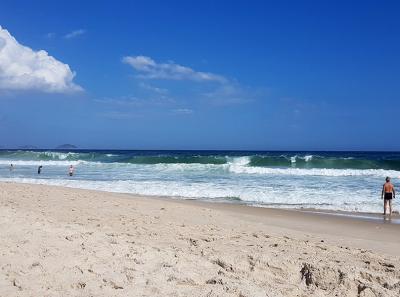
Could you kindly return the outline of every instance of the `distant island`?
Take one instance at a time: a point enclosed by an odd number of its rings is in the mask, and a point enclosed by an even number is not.
[[[56,149],[76,149],[78,148],[74,145],[70,144],[63,144],[58,146],[57,145]]]

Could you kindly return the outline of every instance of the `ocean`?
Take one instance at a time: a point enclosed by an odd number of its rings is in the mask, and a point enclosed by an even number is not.
[[[400,177],[400,152],[328,152],[204,151],[154,151],[88,150],[59,151],[49,150],[0,150],[0,180],[4,181],[51,185],[115,192],[223,202],[248,204],[253,206],[285,208],[308,208],[362,212],[382,212],[381,189],[386,176],[390,176],[396,186]],[[69,177],[67,173],[70,165],[75,166],[75,176]],[[41,175],[37,174],[38,165],[43,166]],[[10,164],[14,164],[14,170],[9,170]]]

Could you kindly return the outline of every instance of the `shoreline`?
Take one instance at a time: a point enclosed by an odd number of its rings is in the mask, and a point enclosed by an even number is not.
[[[244,202],[239,202],[223,201],[219,200],[215,201],[212,199],[184,198],[186,197],[153,196],[139,195],[126,193],[126,194],[139,197],[146,197],[152,199],[157,199],[161,198],[170,199],[178,201],[198,202],[208,204],[235,205],[244,207],[257,208],[271,210],[277,210],[288,211],[301,212],[313,214],[334,216],[345,217],[370,221],[376,221],[384,223],[400,224],[400,215],[398,211],[394,211],[391,216],[388,215],[384,216],[383,213],[371,212],[359,212],[353,211],[335,210],[319,208],[306,208],[302,207],[298,208],[284,207],[271,207],[271,204],[260,204],[256,205]],[[280,205],[279,203],[274,205]]]
[[[332,235],[337,237],[345,234],[349,237],[355,236],[360,227],[359,242],[366,241],[366,244],[361,243],[360,248],[369,248],[368,243],[370,239],[381,239],[383,243],[391,242],[391,239],[397,238],[400,227],[400,215],[394,213],[391,219],[380,214],[375,213],[338,211],[315,209],[277,208],[252,206],[245,203],[240,203],[203,200],[192,198],[185,198],[165,196],[158,196],[142,195],[76,188],[64,186],[9,182],[4,182],[5,184],[16,185],[29,185],[27,186],[61,189],[74,192],[79,191],[91,193],[102,194],[133,201],[144,201],[148,200],[163,203],[173,203],[184,206],[187,205],[225,212],[240,216],[246,216],[250,221],[259,223],[261,222],[267,225],[273,225],[278,228],[290,229],[300,232],[305,232],[303,229],[310,233],[318,235],[323,235],[329,230],[328,235]],[[393,243],[399,244],[399,249],[395,250],[391,247],[385,247],[384,244],[378,244],[377,251],[400,256],[400,238]],[[383,228],[391,234],[383,236],[378,232],[372,232]],[[297,226],[293,224],[293,220],[298,220],[303,223]],[[351,231],[346,234],[346,226],[352,226]],[[345,229],[337,229],[338,224]],[[323,228],[318,228],[320,223]],[[333,223],[332,227],[328,226]]]
[[[42,185],[40,186],[58,187],[68,189],[72,189],[92,191],[115,194],[128,195],[135,198],[139,197],[153,199],[169,199],[173,201],[195,201],[212,204],[237,205],[246,207],[267,209],[276,210],[285,210],[319,214],[336,216],[351,217],[359,219],[383,221],[386,223],[400,224],[400,214],[398,210],[394,210],[390,218],[388,214],[385,218],[381,212],[363,212],[340,210],[336,210],[320,208],[298,207],[300,208],[290,207],[286,207],[286,204],[273,204],[276,205],[285,205],[285,207],[273,207],[272,204],[256,204],[253,202],[248,202],[241,200],[234,200],[219,198],[214,199],[210,198],[204,198],[202,197],[198,198],[175,196],[149,195],[137,194],[126,192],[115,192],[97,189],[91,189],[61,185],[51,185],[43,183],[20,182],[12,181],[0,181],[0,183],[13,184]]]

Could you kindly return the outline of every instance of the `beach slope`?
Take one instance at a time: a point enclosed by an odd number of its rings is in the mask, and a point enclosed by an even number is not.
[[[155,198],[37,185],[0,183],[0,296],[274,296],[400,296],[400,226],[376,221],[294,211],[259,209],[249,207]]]

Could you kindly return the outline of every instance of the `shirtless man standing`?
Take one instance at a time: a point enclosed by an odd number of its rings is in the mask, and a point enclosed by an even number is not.
[[[387,204],[389,204],[390,214],[391,216],[392,212],[392,197],[394,200],[395,196],[395,190],[393,185],[390,181],[390,177],[386,177],[386,183],[383,185],[381,198],[384,199],[384,215],[386,215],[386,212]]]

